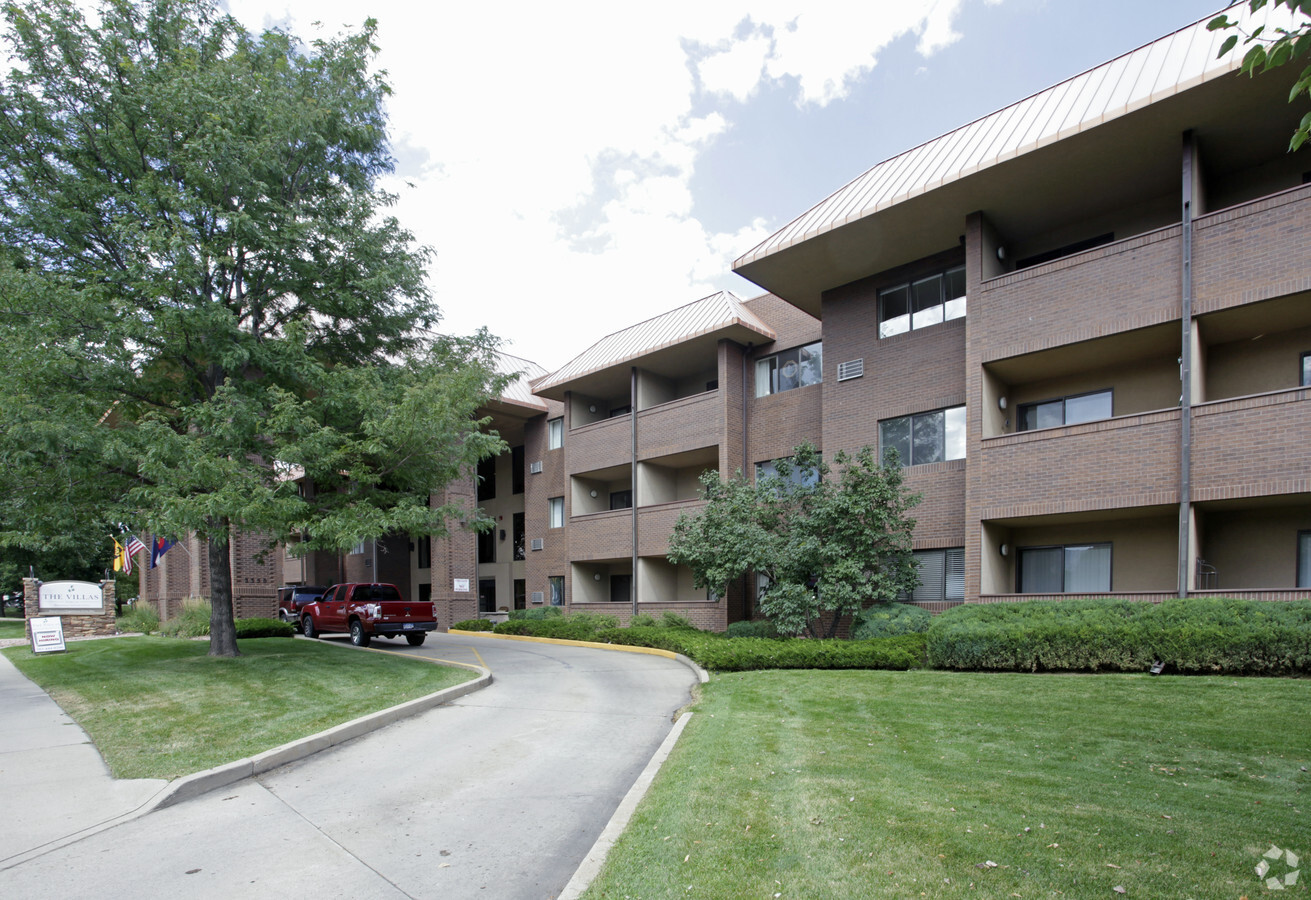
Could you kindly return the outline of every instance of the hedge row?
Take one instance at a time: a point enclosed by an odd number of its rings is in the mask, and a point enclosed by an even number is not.
[[[1166,664],[1165,672],[1266,675],[1311,674],[1311,601],[1272,602],[1214,598],[1186,598],[1155,604],[1122,600],[1095,599],[958,606],[935,618],[927,633],[927,659],[931,667],[967,670],[1144,672],[1158,660]]]
[[[749,638],[729,638],[688,629],[666,628],[628,628],[599,631],[591,639],[597,642],[654,647],[684,654],[707,669],[715,671],[743,671],[763,669],[907,669],[923,666],[925,638],[921,635],[859,641]]]
[[[494,623],[490,620],[484,619],[471,619],[453,623],[449,630],[475,632],[488,631],[492,631],[494,627]]]
[[[235,619],[234,624],[235,635],[237,639],[272,637],[294,637],[295,629],[291,623],[272,618],[253,617],[249,618]]]

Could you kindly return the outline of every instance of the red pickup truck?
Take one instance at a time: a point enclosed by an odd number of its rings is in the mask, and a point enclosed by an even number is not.
[[[301,632],[310,639],[326,633],[349,633],[353,644],[366,648],[373,637],[397,637],[404,635],[410,644],[416,646],[423,643],[428,632],[436,629],[435,613],[431,602],[406,602],[395,585],[380,583],[347,583],[330,586],[320,599],[308,604],[301,610]]]

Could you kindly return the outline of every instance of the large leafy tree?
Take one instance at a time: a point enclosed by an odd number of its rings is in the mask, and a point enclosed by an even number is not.
[[[278,30],[253,35],[207,0],[105,0],[92,23],[70,0],[34,0],[3,5],[13,66],[0,83],[0,353],[13,364],[0,379],[0,414],[6,482],[0,493],[0,542],[31,548],[81,529],[127,522],[142,531],[172,536],[191,531],[207,539],[212,604],[211,655],[234,655],[229,550],[233,529],[260,530],[274,540],[304,534],[304,548],[345,546],[388,531],[440,535],[451,517],[468,511],[429,507],[429,494],[500,446],[496,437],[479,433],[476,408],[498,386],[490,336],[436,337],[437,310],[423,282],[428,254],[386,210],[393,200],[377,183],[392,170],[384,110],[387,82],[369,67],[376,53],[372,20],[358,32],[304,43]]]
[[[833,637],[841,619],[874,602],[889,602],[918,585],[918,571],[911,549],[915,521],[907,514],[921,499],[904,488],[902,469],[894,457],[881,466],[868,446],[853,454],[840,450],[831,469],[812,445],[802,444],[790,459],[776,461],[776,471],[751,482],[739,472],[727,481],[711,471],[702,478],[707,504],[697,515],[681,515],[671,537],[669,559],[692,568],[697,585],[724,593],[729,583],[750,571],[767,576],[768,585],[759,598],[760,608],[782,633]]]
[[[1232,19],[1226,14],[1217,15],[1208,24],[1208,30],[1232,30],[1223,43],[1218,55],[1222,57],[1233,51],[1241,38],[1245,49],[1240,71],[1251,76],[1286,64],[1303,67],[1295,78],[1289,94],[1289,103],[1295,102],[1304,95],[1311,99],[1311,0],[1244,0],[1253,14],[1268,5],[1276,9],[1283,5],[1292,16],[1291,27],[1277,26],[1268,30],[1264,25],[1247,30],[1242,19]],[[1289,150],[1296,151],[1311,138],[1311,112],[1306,112],[1290,139]]]

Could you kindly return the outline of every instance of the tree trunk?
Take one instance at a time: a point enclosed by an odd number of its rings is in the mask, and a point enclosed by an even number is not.
[[[237,647],[233,612],[230,558],[230,527],[227,519],[218,519],[212,523],[211,535],[208,541],[208,553],[211,611],[209,656],[224,657],[236,657],[240,655]]]

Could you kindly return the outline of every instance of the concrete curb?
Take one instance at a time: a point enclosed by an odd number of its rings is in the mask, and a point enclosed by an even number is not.
[[[692,670],[697,675],[699,683],[704,684],[709,680],[709,673],[693,660],[682,654],[662,649],[618,644],[539,637],[533,636],[497,634],[490,632],[461,631],[451,630],[446,633],[467,637],[480,637],[492,639],[544,643],[565,646],[575,646],[659,656],[679,661]]]
[[[324,731],[274,748],[257,755],[176,779],[133,815],[143,815],[199,796],[210,791],[259,775],[374,731],[398,721],[447,703],[488,686],[493,680],[492,673],[487,668],[465,665],[481,673],[478,678],[347,722]]]
[[[680,717],[628,792],[577,870],[559,895],[557,900],[577,900],[599,873],[610,851],[627,827],[634,812],[653,782],[656,775],[667,759],[693,714],[689,712]]]

